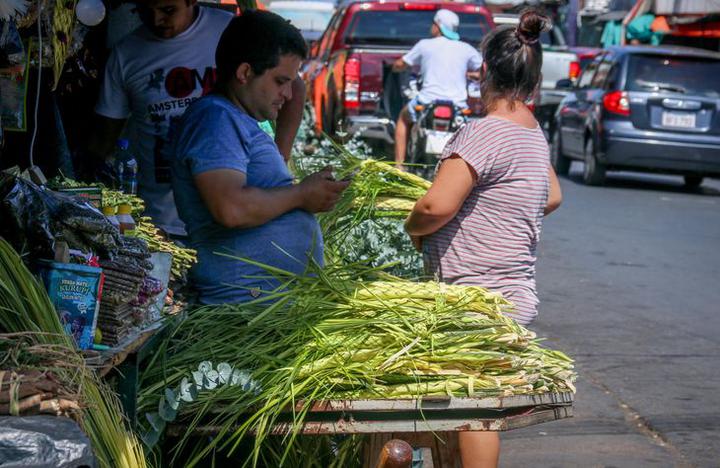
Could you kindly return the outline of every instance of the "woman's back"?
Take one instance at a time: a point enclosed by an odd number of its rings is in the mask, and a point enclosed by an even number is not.
[[[549,189],[549,151],[543,132],[539,127],[530,128],[509,120],[491,116],[471,123],[457,133],[444,150],[443,160],[457,154],[476,172],[477,182],[456,216],[438,231],[424,239],[424,252],[429,273],[446,282],[454,284],[474,284],[503,292],[506,297],[515,303],[515,318],[522,323],[528,323],[536,316],[535,267],[536,251]]]

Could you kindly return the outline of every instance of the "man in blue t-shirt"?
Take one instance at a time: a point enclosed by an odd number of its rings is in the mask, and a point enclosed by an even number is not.
[[[322,264],[323,240],[314,213],[331,210],[349,183],[334,180],[330,168],[313,174],[296,185],[273,139],[258,127],[258,121],[274,119],[282,105],[290,99],[292,83],[307,52],[305,42],[297,29],[279,16],[266,11],[249,11],[232,20],[221,36],[216,53],[218,80],[215,93],[198,100],[186,112],[171,133],[172,182],[175,199],[180,217],[186,224],[190,245],[198,251],[199,262],[193,270],[193,277],[201,303],[233,303],[249,301],[279,286],[279,282],[260,266],[217,254],[227,253],[297,274],[305,272],[310,259]]]

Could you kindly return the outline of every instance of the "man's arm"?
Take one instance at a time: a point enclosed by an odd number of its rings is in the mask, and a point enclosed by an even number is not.
[[[393,72],[401,72],[412,66],[419,64],[420,56],[422,55],[421,50],[421,41],[412,47],[410,51],[401,57],[396,60],[393,64],[392,69]]]
[[[334,207],[343,191],[350,182],[333,181],[331,170],[328,168],[311,175],[298,184],[270,189],[263,189],[246,186],[246,175],[238,170],[226,169],[211,170],[194,176],[195,183],[205,203],[216,222],[228,228],[249,228],[261,225],[291,210],[300,208],[312,213],[328,211]]]
[[[126,119],[114,119],[95,114],[94,117],[94,123],[91,127],[91,131],[85,149],[82,166],[77,169],[82,180],[93,181],[99,180],[104,183],[113,183],[114,174],[107,172],[109,167],[107,161],[114,153],[116,143],[122,132],[126,123]]]
[[[92,132],[87,143],[87,149],[90,159],[89,164],[93,170],[102,166],[106,158],[112,155],[117,141],[120,136],[131,113],[130,102],[124,80],[122,63],[118,49],[112,49],[106,65],[103,80],[95,110],[94,120],[91,126]]]
[[[392,69],[393,72],[401,72],[405,70],[409,67],[408,63],[406,63],[402,57],[396,60],[393,64]]]
[[[119,138],[126,123],[127,119],[114,119],[95,114],[94,118],[95,124],[94,123],[95,131],[90,134],[88,141],[88,145],[87,149],[94,162],[101,163],[104,159],[112,154],[118,138]]]
[[[286,161],[289,161],[294,141],[298,131],[303,115],[306,93],[305,85],[301,78],[297,77],[292,84],[292,98],[283,105],[278,115],[276,123],[276,132],[275,141],[280,152]]]

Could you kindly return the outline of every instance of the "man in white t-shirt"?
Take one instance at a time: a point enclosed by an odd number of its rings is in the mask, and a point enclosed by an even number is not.
[[[170,164],[163,149],[171,122],[179,118],[191,103],[212,91],[216,80],[215,51],[220,37],[232,18],[232,14],[221,10],[198,6],[195,0],[138,0],[137,7],[143,25],[119,42],[112,50],[107,63],[104,80],[96,109],[98,130],[91,138],[89,144],[90,156],[98,163],[112,154],[118,137],[124,133],[130,141],[129,151],[138,161],[138,195],[145,200],[147,216],[170,235],[185,236],[184,226],[177,213],[170,183]],[[276,142],[283,156],[287,159],[302,116],[302,108],[305,95],[303,82],[299,79],[293,85],[293,99],[285,104],[278,117]]]
[[[459,18],[454,12],[444,9],[436,11],[431,29],[432,38],[420,40],[410,51],[393,64],[393,71],[401,71],[413,66],[420,66],[422,85],[420,92],[400,113],[395,129],[395,162],[401,166],[405,159],[408,127],[417,119],[415,108],[416,104],[429,104],[437,100],[453,101],[457,106],[467,107],[467,84],[468,72],[478,72],[482,65],[482,59],[478,51],[470,45],[461,41],[458,32]]]

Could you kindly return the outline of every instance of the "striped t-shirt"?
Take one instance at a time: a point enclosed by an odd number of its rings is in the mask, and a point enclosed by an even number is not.
[[[477,175],[477,183],[456,216],[439,230],[424,239],[424,255],[427,272],[439,280],[451,284],[477,285],[500,292],[514,304],[513,318],[524,325],[536,318],[538,301],[535,284],[536,251],[549,190],[549,149],[541,128],[529,129],[507,120],[491,117],[487,117],[470,123],[455,134],[442,152],[441,161],[455,155],[459,156],[473,168]]]

